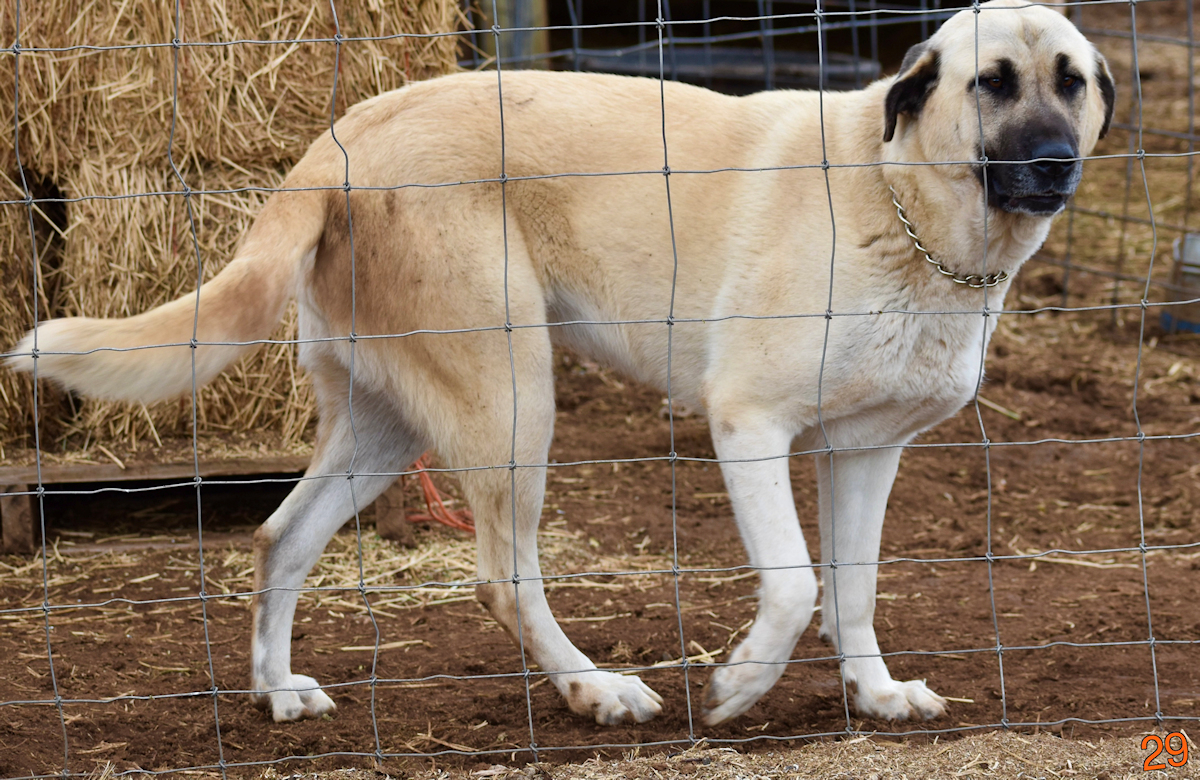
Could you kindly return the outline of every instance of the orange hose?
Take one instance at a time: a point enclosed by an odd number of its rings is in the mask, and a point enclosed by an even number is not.
[[[446,497],[437,489],[427,469],[430,457],[426,453],[411,466],[417,473],[418,480],[427,509],[427,513],[408,514],[407,518],[409,522],[437,522],[456,529],[473,533],[475,529],[472,512],[468,509],[450,510],[444,503]]]

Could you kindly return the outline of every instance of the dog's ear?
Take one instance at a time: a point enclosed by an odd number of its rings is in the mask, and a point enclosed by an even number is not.
[[[885,102],[885,119],[884,142],[891,141],[894,135],[899,114],[914,116],[918,114],[937,80],[939,72],[939,52],[924,42],[910,48],[906,54],[902,63],[900,72],[888,92]]]
[[[1112,76],[1106,60],[1098,51],[1096,57],[1097,82],[1104,105],[1104,119],[1098,138],[1103,139],[1108,133],[1114,112],[1115,102],[1115,88]]]

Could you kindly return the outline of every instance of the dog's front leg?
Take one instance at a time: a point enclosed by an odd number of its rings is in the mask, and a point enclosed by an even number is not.
[[[546,598],[538,557],[536,532],[544,491],[544,471],[522,468],[511,483],[516,489],[515,501],[510,499],[509,476],[506,472],[469,472],[464,475],[476,520],[480,582],[475,588],[479,599],[519,646],[528,660],[535,662],[562,694],[571,710],[604,725],[646,722],[661,712],[662,698],[637,677],[597,669],[593,662],[573,645],[554,618]]]
[[[711,726],[746,711],[776,682],[785,669],[795,643],[811,619],[817,597],[817,585],[808,551],[799,525],[790,484],[787,455],[792,435],[763,416],[735,418],[710,411],[714,442],[738,524],[752,567],[761,567],[758,612],[747,638],[733,651],[728,664],[719,668],[710,680],[704,718]]]
[[[822,563],[830,568],[823,569],[822,636],[846,656],[842,672],[859,714],[893,720],[937,717],[945,712],[945,700],[929,689],[921,679],[904,682],[893,680],[881,656],[873,624],[881,532],[887,501],[897,471],[901,447],[816,455],[819,489]]]

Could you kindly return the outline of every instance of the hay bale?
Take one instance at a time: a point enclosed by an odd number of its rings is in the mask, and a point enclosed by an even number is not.
[[[62,278],[58,261],[64,241],[62,217],[66,208],[61,204],[35,204],[32,210],[33,234],[31,240],[30,209],[23,203],[10,203],[0,206],[0,350],[12,346],[35,320],[35,278],[36,282],[36,319],[40,321],[52,317]],[[0,370],[0,461],[8,458],[7,446],[32,444],[34,421],[33,384],[30,377]],[[13,201],[25,198],[24,185],[36,194],[46,189],[46,181],[38,179],[15,180],[0,174],[0,201]],[[39,393],[38,404],[43,413],[59,403],[61,396],[55,388],[43,387]],[[33,246],[37,246],[38,262],[33,261]]]
[[[348,39],[454,32],[465,22],[454,0],[410,0],[340,4],[337,25],[328,5],[298,0],[232,3],[221,0],[188,0],[182,7],[181,41],[195,44],[268,39],[282,43],[187,46],[178,49],[178,119],[172,151],[177,163],[290,163],[329,122],[337,47],[331,42],[285,43],[293,39],[331,39],[338,30]],[[174,5],[153,0],[101,3],[78,0],[47,0],[21,6],[20,41],[23,48],[158,46],[146,48],[28,52],[20,56],[21,153],[26,167],[58,179],[102,149],[114,165],[161,164],[167,159],[176,75],[175,49],[168,45],[175,36]],[[346,41],[341,45],[336,113],[371,95],[454,70],[459,36]],[[0,40],[18,40],[15,14],[0,15]],[[0,134],[0,162],[11,162],[11,133]]]
[[[102,317],[125,317],[166,302],[196,288],[198,253],[206,281],[233,258],[237,244],[268,195],[262,192],[242,191],[193,195],[190,220],[186,200],[181,194],[115,199],[92,198],[73,204],[62,257],[56,306],[58,315],[83,314]],[[253,431],[254,438],[271,442],[271,450],[295,450],[313,419],[314,406],[309,385],[299,380],[295,347],[270,344],[198,392],[198,434],[207,439]],[[124,450],[136,450],[141,443],[191,435],[192,409],[187,399],[149,406],[76,399],[72,405],[43,410],[48,425],[53,425],[59,444],[71,449],[89,441],[110,442]],[[85,163],[63,180],[67,197],[180,190],[172,171],[164,167],[109,167],[103,158]],[[212,167],[182,170],[190,189],[207,192],[278,186],[284,173],[264,166],[243,171]],[[293,339],[297,336],[294,310],[271,338]]]
[[[460,37],[387,37],[453,32],[465,24],[456,0],[409,0],[339,4],[337,27],[327,5],[289,0],[229,4],[223,0],[190,0],[182,5],[182,41],[214,43],[268,40],[281,43],[187,46],[178,50],[178,120],[170,143],[177,52],[171,46],[24,52],[19,58],[20,161],[34,198],[84,198],[34,218],[38,239],[38,319],[75,315],[114,317],[136,314],[195,288],[197,264],[184,198],[177,194],[104,200],[103,196],[172,192],[181,189],[168,163],[168,150],[194,192],[277,186],[311,141],[329,126],[330,116],[371,95],[455,70]],[[218,454],[223,447],[293,452],[300,448],[315,414],[310,390],[297,374],[294,346],[272,345],[232,369],[198,394],[201,449]],[[116,452],[130,452],[174,437],[191,438],[191,408],[187,400],[145,408],[77,399],[44,384],[38,389],[42,450],[67,454],[99,443]],[[118,47],[169,43],[175,35],[174,6],[153,0],[101,4],[83,0],[51,0],[22,5],[19,39],[23,48]],[[34,322],[34,269],[26,206],[0,204],[0,341],[10,346]],[[207,279],[224,266],[266,195],[254,192],[195,195],[196,239]],[[4,371],[0,375],[0,459],[28,461],[33,440],[33,383]],[[24,198],[12,132],[0,134],[0,202]],[[286,43],[290,39],[331,38],[339,28],[344,37],[388,38],[342,43],[336,106],[331,106],[336,47],[332,42]],[[0,40],[17,40],[16,15],[0,13]],[[295,318],[292,312],[273,338],[295,338]],[[12,80],[0,88],[0,101],[14,105]]]
[[[31,242],[29,238],[27,209],[23,204],[0,206],[0,257],[4,258],[0,266],[0,311],[0,338],[5,348],[13,344],[33,320],[33,271]],[[0,373],[0,461],[6,458],[5,445],[24,444],[27,433],[32,430],[32,383],[27,376],[4,371]],[[6,191],[3,199],[15,197]]]
[[[196,289],[198,253],[206,281],[232,259],[237,244],[268,195],[260,191],[227,191],[280,185],[284,171],[263,166],[241,170],[219,167],[181,169],[189,188],[200,193],[191,196],[191,220],[183,194],[165,194],[111,199],[104,196],[152,192],[169,193],[180,189],[174,173],[166,166],[112,166],[100,156],[62,177],[62,195],[85,198],[70,205],[69,222],[52,242],[51,220],[36,219],[40,262],[38,318],[79,315],[119,318],[137,313]],[[198,432],[208,452],[246,443],[246,434],[273,453],[298,451],[315,416],[310,386],[299,377],[294,346],[279,344],[265,347],[201,389],[198,398]],[[38,390],[41,447],[50,453],[83,450],[96,443],[126,454],[174,438],[191,438],[192,408],[187,399],[147,407],[69,397],[43,382]],[[0,238],[5,259],[0,271],[5,290],[0,296],[0,336],[10,345],[33,323],[33,268],[26,207],[19,204],[0,209]],[[5,403],[0,422],[0,443],[10,459],[27,460],[20,451],[33,445],[32,381],[3,371],[0,387]],[[271,338],[294,339],[297,333],[293,309]]]

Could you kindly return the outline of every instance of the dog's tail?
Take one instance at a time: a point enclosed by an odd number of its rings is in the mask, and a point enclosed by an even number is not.
[[[115,400],[152,402],[182,395],[216,377],[228,365],[260,345],[255,341],[267,338],[284,313],[287,303],[295,296],[299,279],[320,239],[326,222],[327,193],[320,190],[277,192],[267,202],[229,265],[197,291],[141,314],[123,319],[63,318],[43,322],[21,340],[5,363],[14,370],[35,373],[86,396]]]

